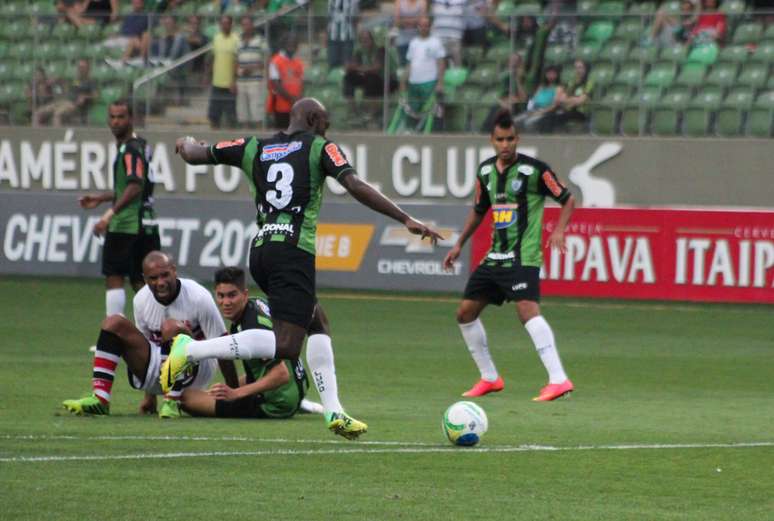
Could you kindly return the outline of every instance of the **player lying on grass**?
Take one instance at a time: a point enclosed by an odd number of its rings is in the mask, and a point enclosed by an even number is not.
[[[239,387],[233,388],[221,383],[216,383],[207,391],[189,388],[183,392],[181,404],[184,410],[192,415],[237,418],[289,418],[300,410],[323,413],[322,405],[304,399],[309,384],[303,364],[298,360],[262,359],[243,360],[245,375],[240,378]],[[236,267],[226,267],[215,272],[215,298],[223,316],[231,322],[230,333],[251,329],[271,330],[272,326],[270,311],[267,304],[261,299],[250,299],[246,285],[244,271]]]
[[[72,413],[103,415],[109,414],[112,387],[116,369],[121,359],[126,362],[130,386],[146,393],[140,405],[140,413],[156,413],[156,395],[162,394],[158,379],[161,364],[168,355],[170,339],[181,332],[200,339],[219,337],[226,334],[225,324],[209,291],[193,280],[177,277],[176,267],[170,255],[154,250],[145,257],[142,267],[146,284],[135,296],[133,302],[135,324],[120,315],[110,315],[102,323],[93,360],[92,395],[81,399],[65,400],[62,405]],[[190,372],[165,394],[165,399],[159,412],[160,418],[180,417],[179,400],[183,389],[189,387],[205,389],[215,372],[216,360],[208,360],[191,366]],[[238,383],[233,361],[220,361],[221,370],[226,381],[236,387]]]
[[[333,433],[354,439],[367,430],[366,424],[333,407],[325,395],[329,386],[336,386],[331,344],[327,336],[327,321],[317,301],[315,282],[315,250],[316,232],[325,178],[334,178],[360,203],[401,223],[412,233],[435,242],[441,236],[434,230],[409,215],[389,199],[359,178],[339,147],[324,137],[329,125],[329,113],[320,102],[312,98],[303,98],[293,105],[287,130],[265,139],[250,136],[209,146],[190,137],[178,139],[176,150],[188,164],[226,164],[241,168],[247,176],[257,211],[256,220],[259,230],[250,250],[250,272],[257,284],[267,296],[273,319],[273,331],[247,330],[225,338],[198,342],[184,336],[176,337],[167,363],[162,367],[161,388],[169,388],[189,363],[209,358],[230,359],[279,358],[292,360],[299,358],[305,336],[311,335],[307,346],[307,360],[324,407],[327,426]]]

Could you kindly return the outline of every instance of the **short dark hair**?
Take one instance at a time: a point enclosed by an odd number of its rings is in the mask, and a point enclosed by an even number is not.
[[[494,134],[495,128],[500,128],[506,130],[512,128],[515,130],[515,127],[512,116],[509,110],[505,109],[500,109],[495,115],[492,126],[491,130],[491,134]]]
[[[216,285],[221,284],[233,284],[242,290],[246,289],[245,274],[244,270],[238,267],[233,266],[229,266],[220,269],[215,272],[214,279]]]
[[[127,98],[120,98],[111,102],[110,106],[123,106],[127,108],[127,111],[130,117],[134,116],[133,115],[133,111],[132,104]]]

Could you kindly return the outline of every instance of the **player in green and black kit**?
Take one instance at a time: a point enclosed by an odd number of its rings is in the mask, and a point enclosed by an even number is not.
[[[321,406],[304,400],[308,385],[307,376],[302,363],[298,360],[262,359],[243,360],[245,374],[240,380],[239,387],[233,388],[221,383],[214,384],[208,392],[190,388],[183,393],[182,406],[188,412],[194,415],[236,418],[288,418],[294,415],[305,401],[308,407],[314,405],[321,410]],[[236,267],[226,267],[215,272],[215,295],[217,304],[225,318],[231,321],[230,333],[234,334],[244,330],[255,329],[272,330],[271,314],[268,305],[261,299],[249,299],[244,270]]]
[[[109,126],[116,139],[118,152],[112,167],[114,191],[84,195],[78,200],[83,209],[92,209],[104,202],[110,202],[111,206],[94,226],[93,233],[98,236],[105,235],[102,263],[102,272],[106,279],[106,315],[123,314],[126,298],[124,290],[124,278],[128,277],[135,291],[143,287],[142,262],[148,252],[160,249],[160,241],[153,208],[153,182],[149,177],[150,148],[144,139],[134,134],[131,105],[125,100],[117,100],[109,106]]]
[[[488,210],[492,210],[493,229],[491,249],[469,279],[456,317],[466,344],[481,373],[481,380],[462,396],[480,396],[503,389],[504,384],[495,367],[488,349],[486,333],[478,316],[488,304],[500,305],[505,301],[515,301],[517,315],[529,334],[548,373],[549,381],[534,401],[551,401],[572,391],[573,385],[564,372],[551,328],[540,313],[539,301],[540,267],[542,263],[542,232],[544,201],[547,196],[562,205],[559,220],[548,241],[548,246],[565,251],[564,231],[574,208],[574,198],[546,163],[516,152],[518,137],[510,114],[503,110],[496,119],[491,134],[491,141],[497,155],[481,163],[478,170],[475,203],[468,216],[457,243],[445,257],[444,266],[449,270],[459,256],[463,245],[479,226]]]
[[[255,200],[259,230],[250,254],[250,271],[259,286],[267,295],[274,322],[274,331],[250,330],[212,341],[195,342],[183,336],[177,338],[161,374],[162,389],[169,388],[188,363],[208,358],[231,359],[271,358],[295,359],[299,356],[305,335],[310,334],[307,350],[307,361],[325,410],[328,427],[335,433],[352,439],[366,431],[366,425],[348,416],[337,401],[329,400],[328,391],[336,388],[331,344],[312,341],[329,334],[327,321],[315,295],[315,236],[325,177],[334,177],[359,202],[404,224],[410,232],[435,241],[441,237],[437,232],[411,217],[381,193],[360,179],[338,146],[324,137],[329,125],[328,113],[320,102],[311,98],[304,98],[295,103],[291,111],[289,128],[267,139],[248,137],[209,146],[189,138],[178,139],[177,149],[183,159],[190,164],[226,164],[241,167],[247,176]],[[319,325],[324,335],[312,334],[314,325]]]

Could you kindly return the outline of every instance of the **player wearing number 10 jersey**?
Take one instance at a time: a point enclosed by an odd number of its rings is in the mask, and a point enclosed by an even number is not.
[[[409,231],[435,242],[441,235],[411,217],[389,199],[359,178],[339,147],[324,138],[329,125],[328,113],[320,102],[311,98],[304,98],[295,103],[291,110],[289,128],[267,139],[247,137],[210,146],[190,138],[181,138],[177,143],[177,152],[189,164],[227,164],[241,168],[245,173],[256,204],[259,232],[251,248],[250,269],[252,276],[267,296],[273,317],[274,331],[252,329],[212,341],[194,342],[179,336],[161,373],[162,387],[169,387],[189,363],[212,357],[230,359],[272,358],[297,359],[305,336],[310,334],[307,350],[307,361],[322,402],[329,428],[337,434],[354,439],[366,430],[365,424],[346,415],[338,402],[331,341],[324,343],[318,341],[330,334],[326,317],[315,296],[315,236],[325,177],[333,177],[359,202],[404,224]]]

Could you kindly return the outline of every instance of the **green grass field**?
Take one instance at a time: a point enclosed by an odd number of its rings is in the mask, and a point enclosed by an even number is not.
[[[321,291],[321,298],[332,321],[341,399],[351,413],[369,422],[369,433],[359,442],[349,442],[328,433],[320,416],[302,415],[288,421],[239,421],[185,418],[171,422],[135,414],[141,394],[129,388],[121,365],[109,418],[70,417],[61,407],[60,401],[90,392],[91,355],[86,349],[95,342],[105,303],[100,281],[3,277],[0,281],[0,519],[11,520],[415,520],[483,519],[502,520],[697,520],[762,521],[774,519],[774,324],[771,307],[617,302],[550,299],[542,307],[555,332],[563,361],[577,388],[572,397],[552,403],[531,402],[546,376],[529,339],[510,308],[492,308],[483,316],[495,361],[507,384],[504,392],[476,400],[489,415],[490,429],[477,449],[457,449],[445,442],[440,429],[441,414],[478,376],[453,320],[456,298]]]

